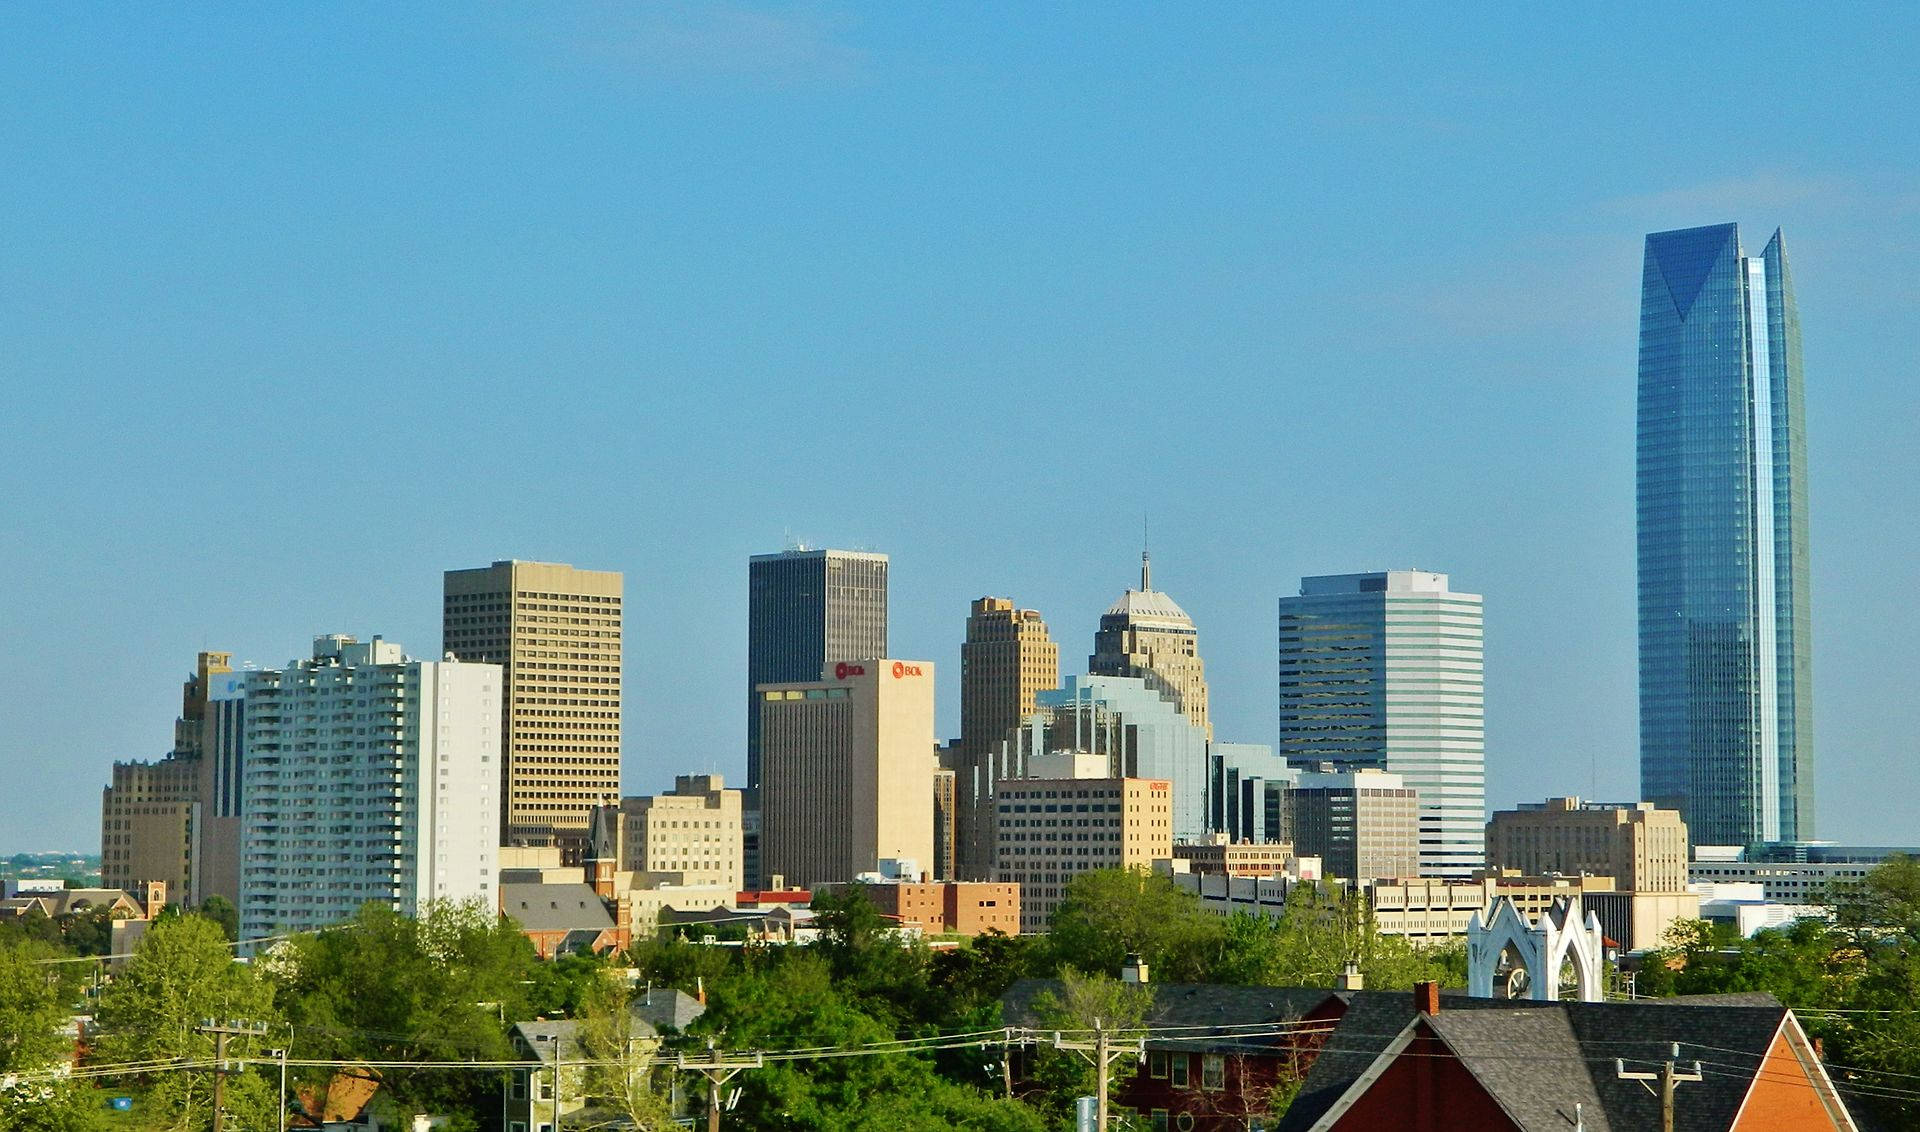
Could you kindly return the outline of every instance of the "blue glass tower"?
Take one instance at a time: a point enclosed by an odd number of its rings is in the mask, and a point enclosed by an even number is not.
[[[1694,843],[1751,845],[1813,838],[1810,636],[1804,401],[1798,316],[1781,235],[1777,231],[1758,258],[1744,255],[1735,224],[1651,234],[1646,238],[1639,346],[1637,491],[1641,769],[1643,798],[1681,811]]]

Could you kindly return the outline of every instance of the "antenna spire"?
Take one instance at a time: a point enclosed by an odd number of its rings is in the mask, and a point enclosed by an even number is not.
[[[1141,587],[1142,592],[1151,590],[1150,577],[1150,557],[1148,547],[1148,534],[1147,517],[1143,512],[1142,535],[1143,548],[1141,562]]]

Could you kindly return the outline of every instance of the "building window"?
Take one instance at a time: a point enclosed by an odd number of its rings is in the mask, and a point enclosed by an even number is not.
[[[1203,1090],[1222,1090],[1225,1086],[1225,1069],[1224,1054],[1204,1054],[1202,1058],[1202,1079],[1201,1086]]]
[[[1156,1079],[1165,1079],[1168,1074],[1168,1054],[1164,1051],[1150,1051],[1148,1057],[1149,1077]]]
[[[511,1099],[522,1100],[527,1099],[527,1084],[528,1076],[526,1070],[516,1070],[513,1075],[511,1086]],[[518,1131],[524,1132],[524,1127]]]
[[[1168,1111],[1164,1109],[1152,1109],[1150,1116],[1150,1124],[1151,1132],[1168,1132]]]
[[[1184,1089],[1189,1087],[1190,1055],[1183,1053],[1179,1053],[1172,1056],[1170,1062],[1170,1082],[1173,1088]]]

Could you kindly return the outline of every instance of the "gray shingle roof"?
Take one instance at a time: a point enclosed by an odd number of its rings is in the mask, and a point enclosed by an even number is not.
[[[591,886],[586,884],[526,884],[512,883],[499,885],[499,898],[502,912],[517,921],[524,930],[545,931],[583,931],[595,933],[615,927],[615,921]]]
[[[1787,1010],[1769,996],[1714,996],[1649,1003],[1518,1002],[1447,995],[1431,1025],[1524,1129],[1571,1128],[1572,1103],[1579,1100],[1589,1129],[1635,1130],[1660,1127],[1660,1099],[1637,1082],[1616,1077],[1614,1059],[1623,1059],[1629,1071],[1657,1070],[1678,1042],[1680,1062],[1701,1061],[1706,1080],[1680,1086],[1676,1124],[1677,1132],[1726,1132]],[[1301,1132],[1326,1113],[1416,1014],[1411,994],[1403,992],[1359,992],[1315,1064],[1277,1132]]]
[[[1207,1033],[1204,1027],[1238,1027],[1299,1019],[1323,1003],[1344,993],[1324,989],[1206,984],[1149,984],[1153,998],[1147,1014],[1147,1026],[1156,1029],[1188,1028],[1192,1036],[1179,1039],[1163,1038],[1148,1041],[1149,1048],[1246,1051],[1278,1044],[1274,1034],[1244,1039]],[[1052,979],[1018,979],[1001,997],[1003,1019],[1007,1025],[1044,1029],[1050,1023],[1042,1017],[1036,1002],[1044,994],[1058,994],[1063,983]]]

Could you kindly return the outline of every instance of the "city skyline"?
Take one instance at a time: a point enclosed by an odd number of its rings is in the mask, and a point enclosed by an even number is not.
[[[892,558],[890,651],[954,668],[967,602],[1000,593],[1038,611],[1076,662],[1135,567],[1141,513],[1153,516],[1155,577],[1204,634],[1211,721],[1222,738],[1267,743],[1274,732],[1272,603],[1303,575],[1422,566],[1486,596],[1488,801],[1637,795],[1633,474],[1636,287],[1645,233],[1730,221],[1790,232],[1807,350],[1820,836],[1845,841],[1920,841],[1904,798],[1920,711],[1903,683],[1920,624],[1898,575],[1915,548],[1898,518],[1920,501],[1920,420],[1910,411],[1916,296],[1882,265],[1920,246],[1920,126],[1904,108],[1914,13],[1785,14],[1744,29],[1741,53],[1780,61],[1736,85],[1704,81],[1696,51],[1724,29],[1705,13],[1668,13],[1658,34],[1589,12],[1540,28],[1482,13],[1076,12],[956,17],[831,8],[771,12],[748,43],[739,23],[680,8],[598,20],[419,10],[397,31],[366,14],[246,13],[200,23],[148,14],[10,12],[0,51],[6,134],[21,174],[0,187],[12,221],[0,287],[11,440],[0,453],[0,569],[6,577],[0,776],[33,785],[0,803],[0,834],[17,848],[57,848],[96,807],[111,762],[164,755],[182,676],[201,649],[278,667],[320,633],[382,634],[425,650],[439,635],[440,572],[514,556],[625,572],[630,606],[623,728],[628,794],[709,769],[744,785],[739,681],[748,637],[739,563],[797,532],[813,542],[885,548]],[[939,688],[939,735],[957,735],[958,680]],[[320,546],[341,537],[357,546],[351,573]]]

